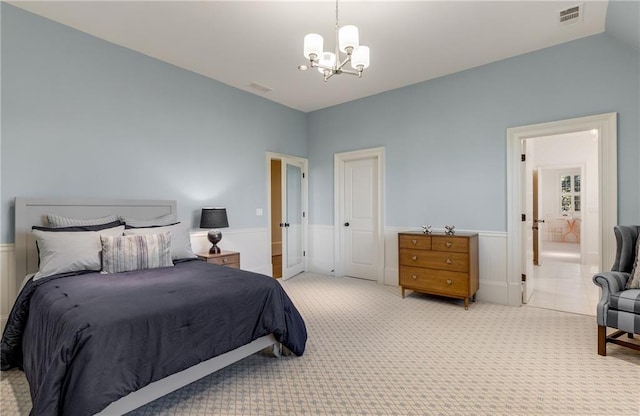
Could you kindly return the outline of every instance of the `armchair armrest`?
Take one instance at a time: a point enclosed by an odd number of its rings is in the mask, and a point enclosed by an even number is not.
[[[608,301],[610,295],[624,290],[626,283],[631,274],[623,272],[611,271],[609,272],[603,272],[593,275],[593,282],[602,288],[602,293],[601,300],[605,299]]]
[[[609,307],[610,300],[610,296],[623,290],[624,290],[626,283],[631,274],[623,272],[611,271],[609,272],[602,272],[593,276],[593,282],[597,285],[601,287],[601,296],[597,306],[597,325],[606,327],[606,318]]]

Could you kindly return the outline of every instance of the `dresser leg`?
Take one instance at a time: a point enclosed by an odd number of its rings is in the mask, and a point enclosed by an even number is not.
[[[403,300],[405,297],[405,288],[403,287],[401,287],[401,293]]]
[[[469,303],[469,299],[470,298],[466,297],[465,296],[464,301],[465,310],[468,310]]]

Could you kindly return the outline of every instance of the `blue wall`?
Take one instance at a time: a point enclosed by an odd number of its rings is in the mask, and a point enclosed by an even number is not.
[[[90,36],[2,3],[2,86],[1,199],[2,243],[13,242],[13,197],[81,196],[127,198],[178,199],[180,219],[195,226],[201,205],[226,205],[233,228],[266,227],[267,217],[255,217],[255,208],[266,208],[265,151],[272,151],[310,157],[310,224],[333,224],[333,155],[337,152],[381,146],[386,146],[386,225],[415,227],[428,222],[437,228],[451,222],[461,229],[506,231],[506,128],[608,112],[618,112],[619,168],[619,222],[640,224],[640,59],[637,48],[619,33],[597,35],[319,111],[307,115]],[[608,18],[606,27],[618,27]]]
[[[318,111],[309,114],[308,137],[310,172],[310,222],[316,224],[333,224],[333,154],[339,152],[382,146],[386,147],[386,225],[417,227],[422,224],[432,224],[436,229],[452,223],[459,229],[506,231],[506,128],[610,112],[618,112],[619,222],[640,224],[639,166],[640,146],[640,58],[638,51],[604,34],[600,34],[429,81]]]
[[[306,115],[275,103],[107,42],[2,3],[2,86],[1,199],[2,243],[13,242],[13,201],[15,197],[81,197],[177,199],[179,218],[196,226],[200,207],[208,205],[227,206],[231,228],[267,227],[267,216],[256,217],[255,208],[266,208],[265,152],[269,151],[306,156]]]

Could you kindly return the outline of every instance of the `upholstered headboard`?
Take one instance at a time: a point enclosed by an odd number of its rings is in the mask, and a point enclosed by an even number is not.
[[[15,203],[15,263],[16,279],[13,293],[17,294],[21,284],[27,274],[36,272],[38,268],[38,256],[34,238],[31,231],[31,226],[47,226],[46,214],[54,214],[65,217],[86,219],[103,217],[109,215],[119,215],[137,218],[154,218],[165,214],[176,213],[177,206],[175,200],[137,200],[115,199],[40,199],[16,198]]]

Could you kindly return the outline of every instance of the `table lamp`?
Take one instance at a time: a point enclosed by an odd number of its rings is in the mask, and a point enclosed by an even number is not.
[[[221,251],[217,244],[221,241],[222,233],[218,228],[226,228],[229,226],[227,217],[226,208],[220,207],[207,207],[202,208],[200,224],[200,228],[207,228],[211,229],[207,235],[209,241],[213,244],[209,251],[210,254],[219,254]]]

